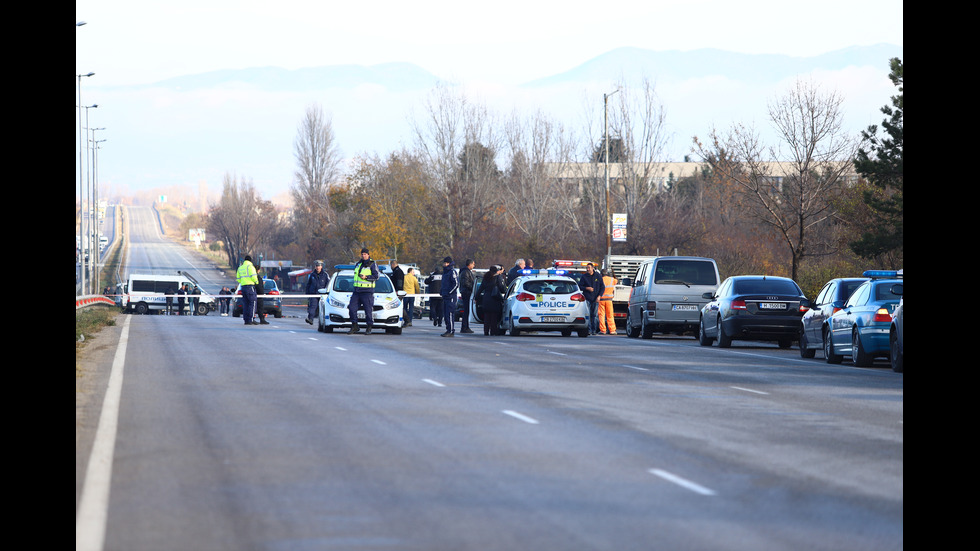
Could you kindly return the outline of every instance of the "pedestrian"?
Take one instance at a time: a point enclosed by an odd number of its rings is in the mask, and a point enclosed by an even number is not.
[[[505,283],[508,287],[512,281],[521,275],[520,271],[524,269],[526,264],[524,258],[519,258],[515,261],[515,265],[508,271]]]
[[[229,312],[230,302],[230,298],[231,292],[228,286],[223,286],[219,294],[219,312],[221,317],[227,317]]]
[[[166,315],[173,315],[173,302],[174,296],[176,292],[171,284],[165,292],[166,296]]]
[[[506,288],[503,274],[500,267],[493,265],[485,273],[478,291],[478,296],[482,307],[485,336],[495,336],[501,334],[500,324],[503,311],[503,299]]]
[[[413,267],[409,267],[405,275],[404,280],[403,289],[406,295],[403,299],[404,307],[405,326],[412,326],[413,323],[415,298],[416,297],[411,295],[419,295],[422,293],[421,286],[417,278]]]
[[[526,258],[528,259],[525,259],[525,269],[534,269],[533,259],[530,258]]]
[[[183,315],[185,297],[187,294],[187,285],[186,284],[179,286],[176,293],[177,297],[177,316]]]
[[[255,311],[256,315],[259,319],[259,324],[264,325],[268,325],[269,323],[266,319],[266,311],[264,307],[264,297],[266,293],[264,283],[266,279],[263,274],[258,276],[259,283],[256,287],[256,309]],[[260,263],[256,265],[256,272],[262,270],[261,261],[258,262]]]
[[[597,317],[599,297],[603,294],[604,290],[602,279],[600,275],[596,271],[594,266],[591,262],[586,265],[586,273],[582,275],[579,281],[579,288],[582,290],[589,308],[589,332],[593,335],[597,333],[598,329]]]
[[[201,291],[200,287],[196,283],[189,297],[189,301],[191,314],[195,316],[198,315],[198,308],[197,308]]]
[[[472,334],[473,332],[469,326],[469,322],[471,303],[471,298],[474,290],[475,278],[473,270],[475,263],[472,259],[466,259],[463,268],[460,269],[459,276],[459,284],[461,300],[463,301],[461,327],[461,333],[466,334]]]
[[[351,320],[351,328],[347,334],[356,334],[359,330],[357,313],[359,308],[363,307],[365,315],[366,334],[371,335],[373,323],[374,289],[376,282],[380,276],[377,265],[371,257],[368,248],[361,248],[361,259],[354,265],[354,275],[353,290],[349,305],[349,316]]]
[[[394,287],[395,291],[402,291],[404,286],[404,279],[405,275],[404,272],[395,260],[391,260],[390,266],[392,271],[390,278]]]
[[[446,326],[446,331],[440,336],[445,337],[453,337],[455,333],[454,323],[459,289],[459,282],[452,257],[448,256],[443,259],[443,270],[440,294],[442,299],[443,307],[443,316]]]
[[[329,274],[324,269],[324,264],[322,260],[315,260],[314,267],[308,278],[305,293],[308,295],[319,295],[318,290],[328,288],[330,280]],[[308,298],[308,304],[306,322],[312,326],[314,316],[318,316],[318,306],[321,299],[317,296]]]
[[[615,290],[615,286],[619,281],[611,275],[611,271],[608,269],[601,271],[604,291],[600,297],[598,314],[599,328],[599,333],[613,335],[617,334],[613,308],[613,301]]]
[[[442,327],[442,314],[443,316],[441,293],[442,274],[434,269],[424,281],[426,285],[426,295],[438,295],[428,297],[429,307],[429,314],[434,326]]]
[[[259,281],[256,269],[253,263],[250,255],[245,255],[243,262],[238,268],[236,274],[236,278],[240,287],[242,295],[243,310],[242,317],[245,325],[258,325],[258,322],[253,319],[255,313],[256,303],[257,288]]]

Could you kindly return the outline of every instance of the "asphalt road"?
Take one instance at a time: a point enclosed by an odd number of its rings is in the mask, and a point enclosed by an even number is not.
[[[244,326],[240,319],[212,314],[204,317],[122,316],[84,361],[92,391],[87,406],[76,409],[76,547],[115,550],[363,550],[504,550],[903,549],[903,377],[881,363],[868,369],[801,359],[797,350],[737,341],[733,349],[703,348],[692,338],[561,337],[554,333],[493,337],[478,334],[440,338],[442,330],[420,321],[400,335],[321,334],[297,317],[270,319],[270,326]],[[106,445],[104,424],[118,394],[114,437]]]

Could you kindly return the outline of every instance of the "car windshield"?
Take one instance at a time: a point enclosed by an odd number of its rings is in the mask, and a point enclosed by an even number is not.
[[[558,280],[550,280],[535,280],[524,282],[523,289],[528,292],[535,294],[572,294],[579,290],[577,285],[572,281],[562,279]]]
[[[267,291],[276,290],[277,290],[277,286],[275,281],[273,280],[266,279],[265,281],[264,279],[264,287]]]
[[[734,285],[734,293],[739,295],[748,294],[800,295],[800,291],[794,282],[786,280],[768,279],[748,279],[736,281]]]
[[[880,283],[875,286],[875,294],[878,301],[896,301],[900,299],[900,295],[894,294],[891,290],[896,282],[893,281],[889,282],[884,282]]]
[[[863,280],[857,280],[855,281],[845,281],[841,283],[841,295],[845,300],[850,297],[853,293],[863,282]]]
[[[353,284],[354,278],[353,274],[341,274],[334,277],[332,281],[332,288],[337,291],[344,292],[352,292],[354,288]],[[387,276],[382,275],[376,282],[374,289],[374,293],[390,293],[394,291],[391,283]]]
[[[694,260],[660,260],[657,264],[653,283],[660,284],[712,285],[718,285],[714,266],[711,262]]]

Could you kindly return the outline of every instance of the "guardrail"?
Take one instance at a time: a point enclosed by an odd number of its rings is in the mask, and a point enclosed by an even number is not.
[[[111,298],[101,295],[88,295],[84,296],[80,296],[76,297],[76,310],[77,310],[93,306],[117,306],[116,302]]]

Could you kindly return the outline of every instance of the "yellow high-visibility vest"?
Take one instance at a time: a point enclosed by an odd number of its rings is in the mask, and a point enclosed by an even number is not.
[[[354,287],[365,288],[375,288],[375,282],[366,279],[366,277],[370,276],[372,272],[369,264],[365,265],[359,262],[354,271]]]
[[[242,264],[237,270],[236,275],[237,282],[241,285],[255,285],[259,284],[256,270],[254,266],[251,262],[246,260]]]

